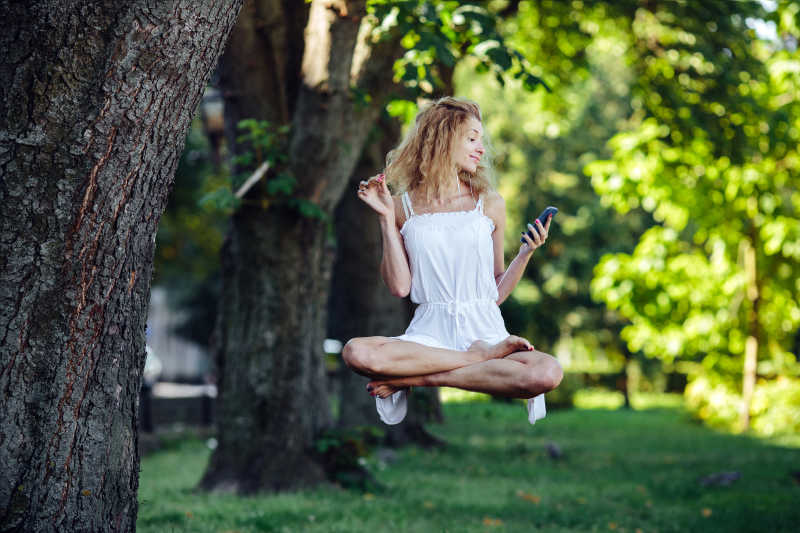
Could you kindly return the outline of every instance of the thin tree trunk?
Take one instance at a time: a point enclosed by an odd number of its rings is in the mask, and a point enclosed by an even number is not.
[[[33,1],[0,3],[0,12],[9,28],[0,35],[0,198],[4,213],[0,225],[0,392],[0,531],[129,531],[135,529],[139,463],[137,448],[137,406],[145,355],[145,325],[156,231],[191,119],[240,7],[240,1],[182,0],[157,3],[140,0],[124,2]]]
[[[750,239],[746,242],[744,260],[746,279],[747,277],[746,294],[751,306],[748,312],[747,325],[748,335],[745,345],[745,354],[743,368],[742,403],[740,410],[740,426],[743,431],[748,431],[750,424],[750,411],[757,373],[757,364],[759,344],[759,310],[760,292],[758,284],[756,245],[755,229],[751,229]]]

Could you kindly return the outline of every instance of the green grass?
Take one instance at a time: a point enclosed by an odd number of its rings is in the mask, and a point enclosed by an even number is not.
[[[369,463],[386,489],[372,495],[330,487],[288,494],[244,497],[196,492],[195,488],[210,453],[201,439],[187,439],[142,460],[138,531],[234,532],[276,531],[343,532],[497,532],[560,531],[671,532],[794,531],[800,521],[800,487],[790,474],[800,469],[800,450],[753,438],[716,433],[691,422],[673,402],[633,402],[639,410],[578,409],[554,412],[534,426],[527,425],[523,405],[486,402],[445,404],[446,424],[430,428],[449,443],[445,449],[430,451],[407,447],[389,464]],[[702,487],[699,478],[721,471],[738,471],[742,478],[727,487]],[[553,461],[544,448],[552,440],[565,452],[562,460]]]

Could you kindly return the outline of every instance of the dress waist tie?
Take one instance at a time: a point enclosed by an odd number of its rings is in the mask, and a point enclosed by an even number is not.
[[[457,346],[457,340],[461,338],[461,328],[466,319],[466,311],[471,307],[477,307],[483,305],[491,305],[496,304],[496,300],[489,298],[483,298],[481,299],[459,300],[423,302],[419,303],[419,308],[432,307],[443,308],[452,317],[454,322],[452,346]]]

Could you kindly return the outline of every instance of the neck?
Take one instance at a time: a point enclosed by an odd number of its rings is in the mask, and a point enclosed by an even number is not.
[[[462,197],[470,194],[470,187],[462,182],[459,188],[456,184],[448,185],[442,185],[438,193],[433,196],[431,200],[433,204],[444,204]]]
[[[460,195],[463,191],[464,184],[462,184],[460,179],[457,174],[450,180],[447,180],[443,183],[440,184],[439,193],[436,199],[441,200]]]

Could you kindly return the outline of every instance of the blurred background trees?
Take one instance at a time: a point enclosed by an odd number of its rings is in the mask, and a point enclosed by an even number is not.
[[[634,110],[625,128],[611,140],[612,157],[586,167],[601,198],[622,214],[637,206],[653,214],[656,223],[642,237],[633,253],[606,256],[596,268],[592,294],[632,322],[622,333],[631,350],[669,362],[677,361],[690,380],[686,398],[701,417],[728,427],[749,428],[751,416],[757,429],[767,433],[798,430],[797,397],[785,392],[798,389],[800,368],[791,352],[800,320],[798,301],[798,204],[797,53],[790,26],[798,6],[784,2],[768,12],[760,2],[721,3],[716,17],[704,21],[710,5],[689,3],[672,9],[638,10],[629,18],[632,41],[623,56],[636,75],[630,100]],[[763,25],[764,37],[756,35],[756,25]]]
[[[800,236],[797,154],[799,74],[797,2],[655,1],[497,1],[485,2],[370,2],[377,28],[395,39],[390,96],[382,100],[365,90],[350,93],[363,106],[380,106],[381,120],[410,120],[420,99],[450,92],[476,100],[482,107],[495,158],[499,189],[508,205],[507,260],[517,251],[519,231],[548,204],[560,208],[547,247],[537,252],[521,284],[502,308],[509,330],[529,336],[539,348],[557,355],[569,371],[551,402],[569,404],[573,390],[596,382],[622,390],[686,390],[687,403],[701,419],[731,429],[751,428],[764,435],[799,430],[798,353]],[[195,205],[199,198],[242,172],[225,163],[217,167],[199,120],[188,142],[171,205],[159,235],[159,280],[177,294],[220,296],[215,256],[229,212],[243,213],[230,196],[212,196],[204,211]],[[396,126],[372,122],[354,171],[341,179],[351,183],[380,170],[380,157],[392,143],[385,135]],[[339,198],[321,207],[327,222],[320,222],[319,245],[333,255],[355,220],[374,225],[368,214],[331,216]],[[358,296],[348,285],[377,270],[360,261],[378,258],[374,247],[361,259],[339,254],[331,295]],[[392,297],[377,284],[357,307],[369,318]],[[336,323],[346,306],[330,301],[335,312],[326,326],[343,343],[359,323]],[[207,317],[213,297],[203,303],[175,296],[175,303]],[[399,305],[394,318],[381,326],[402,333],[404,310]],[[302,218],[296,213],[279,221],[261,222],[284,230]],[[174,257],[191,258],[198,258],[172,276]],[[258,187],[279,187],[280,175],[269,175]],[[186,322],[204,324],[197,339],[210,334],[208,318]],[[279,208],[256,203],[246,208],[267,212]],[[542,79],[552,91],[530,91]],[[227,155],[237,154],[228,132]]]

